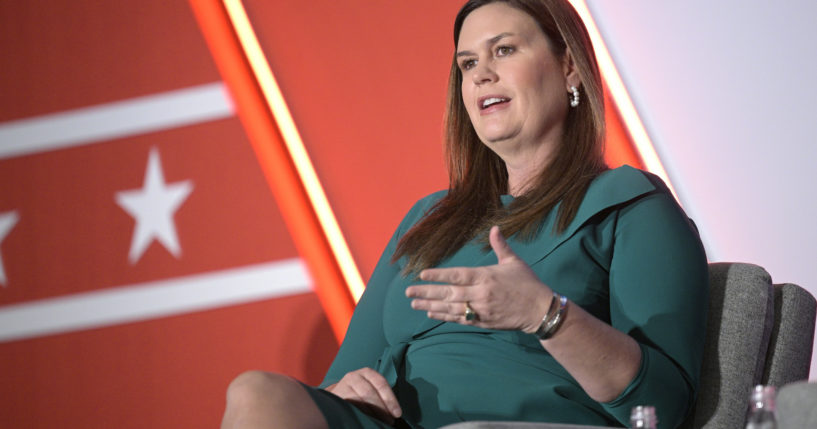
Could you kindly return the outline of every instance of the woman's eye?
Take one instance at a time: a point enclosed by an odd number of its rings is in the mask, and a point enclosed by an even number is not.
[[[472,59],[468,59],[461,62],[461,69],[464,70],[468,70],[474,67],[476,63],[476,61]]]
[[[497,56],[505,56],[510,54],[514,52],[514,48],[510,46],[501,46],[496,49],[496,52]]]

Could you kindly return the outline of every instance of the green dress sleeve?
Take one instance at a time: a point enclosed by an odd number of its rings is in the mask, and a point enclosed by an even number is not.
[[[602,406],[622,423],[628,422],[631,407],[638,405],[654,405],[662,427],[677,427],[689,411],[695,399],[702,359],[708,299],[708,267],[704,250],[695,227],[663,184],[654,182],[659,189],[623,207],[619,212],[614,239],[613,255],[609,275],[611,325],[634,338],[641,345],[642,361],[636,377],[620,396]]]

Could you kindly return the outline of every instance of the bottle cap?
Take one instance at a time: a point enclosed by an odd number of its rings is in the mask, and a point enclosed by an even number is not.
[[[630,421],[633,428],[651,428],[656,426],[658,422],[655,411],[655,407],[646,405],[639,405],[632,408]]]
[[[775,402],[776,390],[774,386],[756,385],[750,395],[750,401],[752,409],[763,409],[774,410],[775,406]]]

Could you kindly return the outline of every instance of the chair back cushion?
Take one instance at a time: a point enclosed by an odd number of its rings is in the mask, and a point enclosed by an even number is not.
[[[770,275],[762,268],[756,265],[740,263],[713,263],[709,265],[710,277],[710,300],[705,344],[699,392],[693,412],[687,419],[683,428],[738,428],[744,425],[748,394],[753,386],[761,381],[769,341],[774,320],[773,291]]]
[[[808,379],[811,363],[815,316],[817,309],[817,301],[808,291],[797,285],[787,283],[774,285],[774,316],[775,320],[770,340],[762,383],[779,387],[792,382]]]

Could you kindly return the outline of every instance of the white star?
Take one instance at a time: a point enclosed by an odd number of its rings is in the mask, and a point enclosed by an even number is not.
[[[15,210],[10,212],[0,213],[0,245],[2,242],[19,220],[19,216]],[[7,278],[4,269],[2,258],[2,253],[0,253],[0,283],[4,288],[7,284]]]
[[[154,238],[158,240],[167,250],[177,258],[181,255],[181,250],[173,218],[175,212],[182,204],[192,191],[193,185],[190,180],[169,184],[165,184],[159,153],[156,148],[151,148],[142,189],[117,192],[116,201],[124,210],[134,217],[136,223],[129,253],[129,262],[134,265],[141,257]]]

